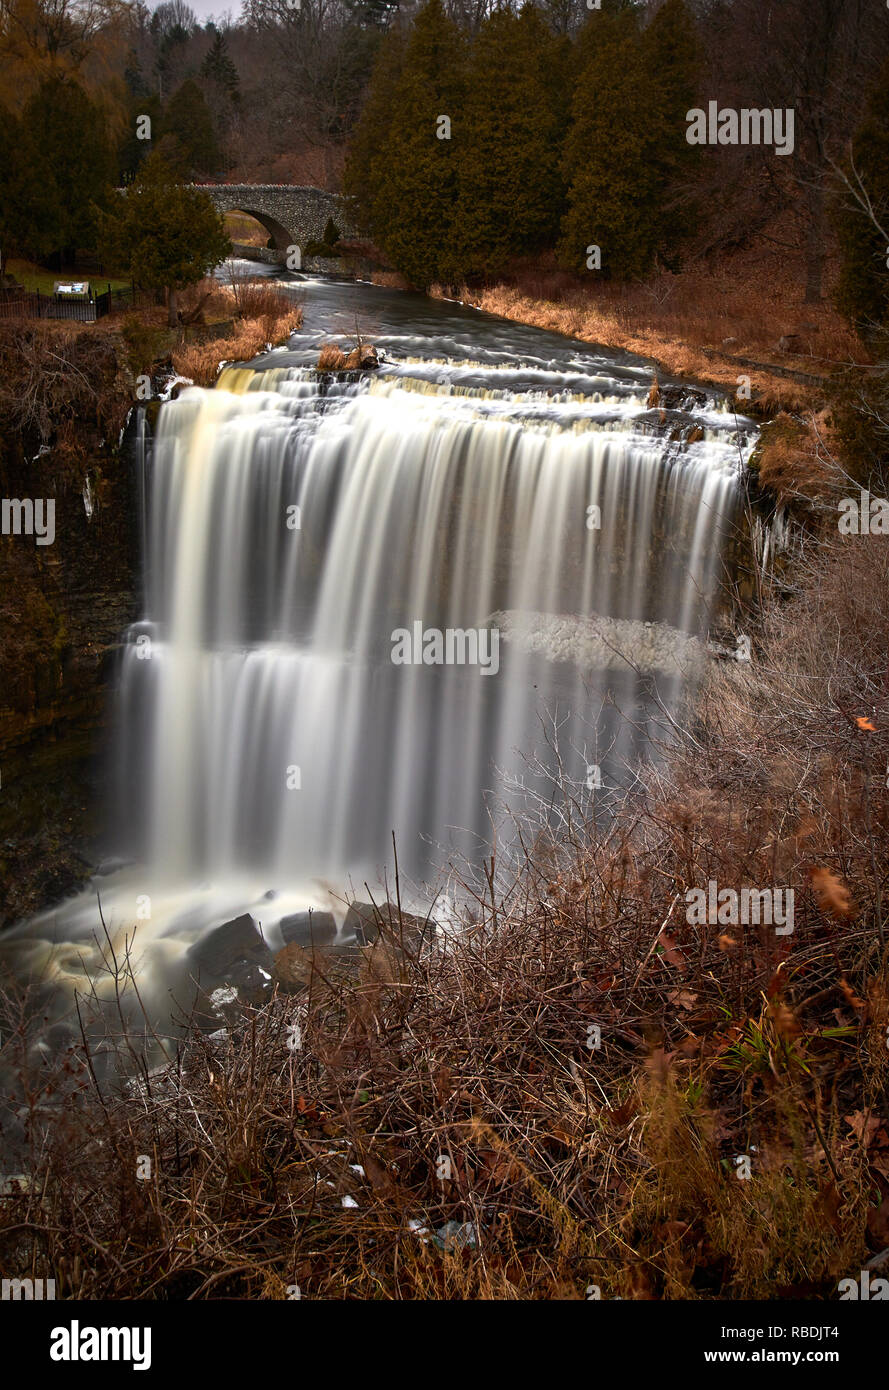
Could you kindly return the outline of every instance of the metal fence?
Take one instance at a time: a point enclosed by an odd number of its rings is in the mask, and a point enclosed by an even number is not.
[[[0,290],[0,318],[29,317],[43,319],[63,319],[86,323],[94,322],[110,312],[113,298],[117,307],[134,300],[133,292],[127,289],[112,292],[110,285],[105,292],[97,294],[91,290],[88,297],[80,298],[24,290],[16,287]]]

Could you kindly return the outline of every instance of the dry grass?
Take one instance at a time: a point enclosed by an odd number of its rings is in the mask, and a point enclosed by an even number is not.
[[[762,414],[805,409],[821,394],[816,384],[797,383],[767,369],[773,364],[818,377],[828,376],[838,364],[866,360],[861,343],[828,301],[816,306],[803,304],[799,276],[792,277],[783,257],[758,246],[754,250],[721,259],[717,270],[698,264],[679,274],[662,273],[642,282],[625,285],[602,283],[592,287],[571,274],[544,265],[535,269],[520,265],[506,282],[483,289],[463,287],[458,297],[491,313],[609,347],[626,350],[654,359],[666,373],[710,381],[732,393],[738,386],[738,375],[750,376],[754,402]],[[785,334],[798,337],[794,353],[778,351],[778,343]],[[755,369],[736,360],[746,357],[763,365]],[[453,291],[434,285],[432,293],[453,295]]]
[[[78,423],[91,422],[110,434],[118,429],[128,407],[120,346],[112,330],[67,321],[7,320],[0,324],[0,424],[44,442],[55,436],[63,445]]]
[[[601,1297],[689,1299],[836,1297],[836,1283],[889,1243],[888,928],[883,892],[889,861],[889,698],[884,677],[889,655],[889,560],[881,537],[815,542],[797,563],[797,597],[754,630],[754,661],[717,667],[702,692],[692,732],[677,734],[617,813],[604,818],[584,790],[555,778],[547,824],[529,808],[520,855],[469,884],[464,931],[448,944],[412,945],[397,916],[373,948],[305,963],[300,993],[278,995],[213,1037],[196,1033],[180,1058],[123,1096],[96,1081],[79,1047],[55,1073],[48,1062],[28,1070],[22,1111],[32,1149],[28,1188],[0,1203],[2,1267],[57,1277],[62,1297],[247,1297],[380,1298],[535,1299]],[[795,886],[795,931],[687,924],[684,891],[714,879],[722,886]],[[12,1013],[0,1025],[7,1064],[23,1049],[28,1027]],[[139,1180],[139,1155],[151,1157],[151,1177]],[[60,1115],[51,1085],[69,1096]]]
[[[334,343],[324,343],[321,347],[317,367],[321,371],[331,371],[344,369],[346,365],[346,354]]]
[[[172,351],[172,364],[177,373],[192,380],[198,385],[209,386],[215,381],[221,362],[246,361],[262,353],[269,346],[285,340],[300,328],[302,321],[302,307],[283,295],[270,310],[256,317],[241,319],[230,336],[201,343],[183,344]]]

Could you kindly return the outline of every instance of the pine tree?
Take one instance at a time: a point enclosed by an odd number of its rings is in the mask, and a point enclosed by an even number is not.
[[[201,66],[200,73],[201,77],[215,85],[221,95],[225,97],[234,107],[240,103],[240,81],[237,69],[228,52],[227,38],[221,30],[214,29],[213,40]]]
[[[660,232],[657,251],[667,266],[676,265],[679,247],[696,222],[692,188],[695,167],[701,152],[687,141],[687,112],[696,105],[697,83],[700,59],[698,36],[694,21],[684,0],[666,0],[643,34],[643,54],[647,71],[646,87],[649,94],[650,115],[657,135],[649,156],[657,176]]]
[[[167,291],[170,327],[178,324],[177,299],[179,291],[197,282],[231,252],[231,243],[225,232],[223,219],[206,193],[178,182],[175,172],[155,151],[144,162],[134,183],[118,199],[114,214],[106,222],[108,259],[128,267],[136,282],[148,289]]]
[[[57,74],[44,79],[23,109],[22,124],[29,132],[39,192],[35,192],[36,235],[49,251],[61,253],[64,264],[72,262],[77,249],[93,249],[97,238],[96,209],[107,204],[116,167],[101,108],[90,99],[78,83]]]
[[[454,238],[454,210],[457,196],[458,162],[466,148],[461,123],[463,92],[464,46],[461,34],[445,13],[440,0],[430,0],[417,14],[406,46],[402,73],[392,92],[392,115],[380,157],[388,179],[373,201],[374,234],[395,264],[416,287],[427,287],[433,280],[452,281],[456,273]]]
[[[375,62],[362,111],[353,133],[345,166],[343,184],[345,194],[352,199],[352,217],[357,225],[372,236],[381,239],[387,218],[387,190],[391,162],[388,144],[390,130],[394,122],[396,94],[403,70],[406,40],[400,31],[392,31],[383,40]]]
[[[511,256],[534,251],[556,239],[564,191],[559,166],[559,118],[553,73],[557,57],[556,44],[536,10],[526,5],[518,17],[507,10],[495,10],[483,23],[473,45],[467,83],[467,94],[461,125],[461,153],[458,166],[460,195],[455,219],[454,236],[461,275],[493,274],[501,270]]]
[[[172,142],[168,158],[176,157],[187,177],[212,174],[218,166],[219,154],[212,115],[202,92],[194,79],[187,79],[175,92],[164,111],[160,130],[161,136]]]
[[[0,277],[4,273],[6,261],[11,255],[22,254],[35,259],[43,258],[57,247],[55,222],[56,210],[52,189],[41,174],[39,155],[30,127],[13,113],[0,107],[0,126],[5,134],[0,144],[0,187],[3,191],[0,201]]]
[[[834,217],[841,257],[841,267],[835,291],[835,300],[839,309],[864,333],[889,322],[889,280],[887,236],[874,225],[889,226],[889,67],[887,63],[869,97],[864,117],[851,141],[851,161],[845,172],[849,184],[838,191],[834,207]],[[861,197],[869,199],[873,212],[873,219],[861,204]]]
[[[655,154],[657,135],[648,101],[646,64],[634,10],[618,5],[592,14],[579,40],[583,63],[574,92],[571,128],[565,145],[564,170],[569,186],[568,211],[563,221],[559,252],[564,264],[578,270],[587,270],[588,246],[600,247],[602,273],[620,279],[644,275],[650,270],[660,238],[658,184]]]

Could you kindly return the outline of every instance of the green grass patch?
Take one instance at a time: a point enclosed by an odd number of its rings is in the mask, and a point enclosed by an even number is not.
[[[52,294],[57,281],[62,280],[74,281],[82,279],[90,282],[95,293],[104,293],[109,285],[114,289],[129,288],[130,279],[76,270],[51,271],[35,263],[22,259],[10,258],[6,264],[7,272],[11,275],[28,290]]]

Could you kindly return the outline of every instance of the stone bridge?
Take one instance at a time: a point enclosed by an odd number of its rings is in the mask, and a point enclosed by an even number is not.
[[[271,242],[283,262],[288,247],[299,246],[301,254],[307,241],[321,239],[328,219],[333,218],[342,238],[356,234],[347,217],[343,200],[336,195],[314,187],[273,184],[252,185],[198,185],[204,192],[208,193],[221,213],[239,211],[251,215],[268,231]]]

